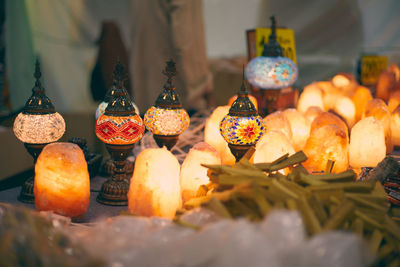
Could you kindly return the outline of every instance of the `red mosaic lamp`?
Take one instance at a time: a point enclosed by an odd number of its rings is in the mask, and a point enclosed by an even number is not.
[[[254,105],[250,100],[248,96],[249,94],[245,86],[244,67],[243,68],[243,77],[241,89],[239,90],[237,99],[233,103],[230,108],[229,112],[222,120],[220,124],[220,132],[227,143],[232,153],[235,157],[238,162],[248,150],[257,143],[264,133],[265,129],[262,117],[258,113]]]
[[[155,105],[148,109],[144,117],[144,121],[147,129],[152,133],[155,140],[159,147],[165,146],[170,150],[177,143],[180,134],[186,130],[189,127],[190,121],[189,115],[183,107],[175,90],[175,87],[172,82],[173,77],[176,76],[177,72],[175,65],[176,63],[172,60],[166,61],[166,67],[162,73],[168,77],[167,81],[164,85],[164,89],[163,90],[156,100]]]
[[[144,133],[144,125],[142,119],[136,112],[129,95],[124,86],[124,82],[127,78],[127,74],[122,64],[117,61],[114,71],[115,88],[114,93],[111,97],[104,114],[99,117],[96,122],[95,129],[96,136],[105,144],[107,149],[111,156],[115,166],[113,174],[102,186],[101,190],[96,200],[103,204],[117,206],[127,205],[127,193],[129,189],[129,179],[126,174],[126,159],[132,151],[134,146],[142,137]]]

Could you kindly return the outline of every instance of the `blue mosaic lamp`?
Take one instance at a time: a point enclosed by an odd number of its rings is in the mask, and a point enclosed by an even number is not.
[[[288,58],[283,56],[283,52],[282,48],[277,41],[276,32],[276,21],[274,16],[271,16],[271,32],[268,43],[264,45],[262,56],[254,58],[249,62],[246,68],[246,76],[250,84],[258,88],[266,90],[278,90],[289,87],[297,80],[298,74],[298,69],[295,63]],[[267,99],[267,102],[273,100],[277,101],[275,99]],[[275,95],[277,99],[279,93]],[[268,103],[270,107],[272,103]]]
[[[243,77],[241,89],[239,90],[237,99],[233,103],[230,108],[229,112],[222,120],[220,124],[220,132],[227,143],[232,153],[238,162],[248,150],[257,143],[265,131],[262,117],[258,115],[258,111],[248,97],[249,93],[246,88],[245,83],[244,66],[243,68]]]

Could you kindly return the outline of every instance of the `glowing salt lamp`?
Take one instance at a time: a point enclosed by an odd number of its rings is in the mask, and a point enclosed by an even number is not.
[[[303,150],[309,159],[302,164],[310,172],[317,172],[325,170],[329,159],[335,162],[332,172],[336,173],[344,171],[349,168],[348,157],[348,138],[345,132],[340,127],[330,124],[315,129],[311,133]]]
[[[271,162],[288,153],[291,155],[295,153],[295,151],[290,141],[285,134],[279,131],[271,130],[273,131],[267,131],[259,141],[256,146],[256,150],[254,154],[254,163],[258,163]],[[282,173],[286,175],[289,171],[288,169],[284,169]]]
[[[342,96],[338,98],[336,102],[333,110],[339,115],[343,118],[344,118],[349,128],[351,128],[355,121],[356,110],[355,106],[353,102],[349,97],[345,96]]]
[[[358,85],[358,83],[356,81],[354,76],[350,73],[340,73],[336,75],[331,80],[334,87],[338,88],[344,93],[347,95],[351,96]]]
[[[391,114],[391,123],[392,141],[393,145],[397,147],[400,147],[400,106],[398,106]]]
[[[130,212],[137,215],[146,216],[155,216],[171,218],[175,216],[176,210],[181,207],[182,202],[179,178],[180,168],[180,164],[174,155],[165,148],[160,148],[144,149],[137,157],[135,163],[134,172],[130,182],[128,197],[128,207]]]
[[[288,119],[291,126],[292,134],[292,142],[293,146],[297,152],[298,151],[301,150],[304,146],[309,136],[309,131],[310,129],[308,124],[307,121],[302,113],[293,108],[291,108],[283,111],[284,114],[287,118]]]
[[[393,150],[393,146],[391,138],[391,118],[389,110],[387,106],[383,100],[381,99],[376,98],[369,101],[367,103],[363,117],[364,118],[372,116],[381,121],[384,128],[385,136],[386,149],[386,153],[391,153]]]
[[[347,126],[343,120],[342,120],[337,116],[329,112],[323,112],[315,118],[311,125],[310,130],[310,132],[314,131],[314,130],[323,126],[332,124],[337,126],[343,130],[345,133],[347,137],[348,135],[348,130]]]
[[[83,152],[78,145],[71,143],[58,143],[53,143],[45,146],[38,158],[35,167],[34,193],[35,197],[35,204],[38,211],[52,211],[58,214],[70,217],[77,217],[84,214],[88,207],[90,200],[90,186],[89,175],[86,161]]]
[[[230,106],[220,106],[214,109],[214,110],[206,122],[204,132],[204,141],[209,144],[217,150],[221,158],[222,164],[235,164],[235,158],[231,152],[229,148],[227,143],[221,135],[219,129],[219,125],[222,120],[229,112]]]
[[[276,111],[263,118],[263,121],[267,131],[279,131],[286,135],[286,136],[291,143],[292,137],[292,131],[290,123],[288,119],[282,111]]]
[[[250,95],[248,95],[248,96],[250,100],[253,104],[256,109],[258,109],[258,104],[257,100],[254,96]],[[228,101],[228,106],[231,106],[236,99],[237,99],[238,95],[236,93],[235,95],[231,97]]]
[[[304,114],[305,117],[309,124],[311,125],[311,124],[317,116],[324,112],[320,107],[312,106],[307,109],[307,110]]]
[[[325,93],[323,96],[324,110],[327,111],[333,109],[334,109],[336,102],[340,97],[344,95],[342,91],[339,90],[341,89],[335,88],[334,88],[330,91]]]
[[[299,112],[305,113],[309,107],[314,106],[319,107],[322,109],[324,108],[323,99],[323,91],[314,83],[311,84],[305,87],[299,98],[297,108]]]
[[[369,89],[365,87],[359,85],[352,97],[352,100],[355,106],[356,111],[355,120],[358,121],[362,118],[363,113],[364,113],[367,102],[373,99],[372,95]]]
[[[374,117],[368,117],[361,120],[354,125],[352,129],[350,138],[349,155],[349,160],[350,166],[354,168],[369,167],[374,167],[385,158],[386,154],[385,137],[384,128],[382,122],[378,120]]]
[[[376,97],[382,99],[386,101],[389,99],[390,91],[395,88],[396,80],[396,74],[388,71],[384,71],[380,73],[376,87]]]
[[[396,90],[390,94],[390,97],[388,103],[388,108],[391,113],[395,110],[400,103],[400,90]]]
[[[180,182],[181,186],[182,196],[183,203],[191,198],[195,197],[198,190],[199,186],[209,183],[209,178],[206,174],[208,169],[200,165],[202,164],[221,164],[221,160],[217,150],[210,145],[204,142],[202,142],[195,145],[191,148],[184,161],[181,168],[180,177]]]

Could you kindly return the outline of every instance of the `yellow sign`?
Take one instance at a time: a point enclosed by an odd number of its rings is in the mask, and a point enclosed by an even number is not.
[[[281,46],[283,50],[283,56],[290,58],[296,65],[297,63],[296,55],[295,40],[294,32],[292,29],[284,28],[276,28],[277,41]],[[264,48],[264,43],[268,43],[269,37],[271,33],[271,28],[256,28],[256,44],[257,56],[261,56]]]
[[[379,76],[381,72],[387,69],[388,63],[388,58],[387,56],[377,55],[365,55],[361,57],[361,83],[364,85],[374,85],[377,83]]]

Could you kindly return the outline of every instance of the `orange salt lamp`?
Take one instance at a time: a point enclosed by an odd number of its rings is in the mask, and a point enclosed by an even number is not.
[[[250,95],[248,95],[248,97],[253,104],[256,109],[258,109],[258,104],[257,100],[254,96]],[[235,95],[231,97],[228,101],[228,106],[231,106],[233,103],[237,98],[238,97],[236,93]]]
[[[393,150],[393,146],[391,138],[391,118],[389,110],[387,106],[382,99],[380,99],[376,98],[367,102],[363,116],[363,118],[369,117],[372,116],[381,121],[384,128],[385,136],[386,149],[386,153],[391,153]]]
[[[44,147],[37,160],[35,167],[35,177],[34,186],[35,204],[38,211],[52,211],[58,214],[70,217],[77,217],[84,214],[88,207],[90,199],[90,184],[87,164],[83,153],[77,144],[63,142],[50,144]]]
[[[391,114],[391,123],[392,141],[393,145],[397,147],[400,147],[400,106],[398,106]]]
[[[284,114],[284,113],[280,111],[276,111],[263,118],[264,126],[266,127],[267,131],[273,130],[283,132],[281,133],[285,134],[289,141],[293,140],[292,139],[292,132],[290,123],[288,119]]]
[[[400,90],[395,90],[397,91],[393,91],[390,95],[388,103],[388,108],[391,113],[399,106],[400,102]]]
[[[385,137],[384,128],[382,122],[378,120],[374,117],[368,117],[361,120],[354,125],[352,129],[350,138],[349,155],[349,162],[350,166],[354,168],[369,167],[374,167],[385,158],[386,154]]]
[[[292,132],[292,142],[293,146],[297,152],[298,151],[301,150],[304,146],[309,136],[309,129],[310,131],[309,125],[306,119],[302,113],[293,108],[288,109],[284,110],[284,114],[288,119],[290,123]]]
[[[353,102],[349,97],[345,96],[342,96],[338,98],[336,102],[333,110],[344,119],[348,127],[351,128],[355,121],[356,110],[355,106]]]
[[[211,115],[207,120],[205,125],[204,134],[204,141],[214,147],[218,152],[221,158],[223,164],[229,164],[231,165],[235,163],[235,158],[231,152],[229,148],[227,143],[221,135],[219,130],[220,126],[220,123],[225,116],[229,113],[230,106],[220,106],[215,108]]]
[[[338,88],[334,88],[334,89],[330,91],[325,93],[323,96],[324,109],[325,111],[333,109],[335,106],[337,99],[344,95]]]
[[[345,132],[340,127],[330,124],[315,129],[311,133],[303,150],[309,159],[302,164],[310,172],[317,172],[325,170],[329,159],[335,162],[332,172],[336,173],[344,171],[348,168],[348,138]]]
[[[202,143],[198,143],[191,148],[184,161],[181,168],[180,177],[180,181],[182,193],[182,199],[184,203],[191,198],[195,197],[200,186],[209,183],[209,178],[206,174],[208,169],[200,165],[202,164],[221,164],[221,160],[217,150],[205,142],[200,142]]]
[[[333,77],[331,81],[332,81],[333,86],[340,89],[340,91],[349,96],[353,96],[354,92],[358,85],[357,81],[356,81],[354,76],[350,73],[339,73]]]
[[[366,107],[367,102],[373,99],[372,95],[369,89],[363,86],[358,86],[353,96],[352,95],[352,100],[355,106],[356,112],[355,116],[355,120],[356,122],[360,120],[365,110],[365,105]]]
[[[347,126],[344,122],[343,120],[342,120],[337,116],[329,112],[323,112],[315,118],[311,125],[310,130],[310,132],[314,131],[314,130],[323,126],[332,124],[337,126],[343,130],[345,133],[347,137],[348,135],[348,130]]]
[[[305,113],[309,107],[314,106],[318,107],[322,109],[324,108],[323,99],[323,91],[315,84],[317,83],[313,83],[305,87],[299,98],[297,106],[297,110],[303,113]]]
[[[324,112],[321,108],[313,106],[312,106],[307,109],[307,110],[304,114],[305,117],[309,124],[311,125],[311,124],[317,116]]]
[[[156,216],[170,218],[174,217],[177,209],[181,207],[182,202],[179,178],[180,168],[180,164],[174,155],[164,147],[162,148],[153,148],[143,150],[136,158],[133,175],[131,179],[128,195],[128,208],[131,213],[143,216]]]
[[[380,75],[376,86],[376,97],[382,99],[386,102],[389,98],[390,92],[395,88],[396,84],[396,74],[392,72],[387,71],[383,71]]]
[[[254,163],[260,163],[271,162],[288,153],[290,155],[294,154],[295,151],[290,141],[285,134],[279,131],[267,131],[261,138],[256,145],[256,150],[254,154]],[[286,168],[280,173],[288,174],[289,170]]]

